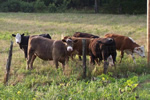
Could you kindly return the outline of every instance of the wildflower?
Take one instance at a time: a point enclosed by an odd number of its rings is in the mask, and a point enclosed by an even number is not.
[[[21,91],[18,91],[17,93],[18,95],[21,94]]]
[[[62,83],[61,82],[60,86],[64,86],[66,84]]]
[[[68,83],[66,84],[67,88],[70,84]]]
[[[36,98],[33,98],[33,100],[36,100]]]
[[[102,78],[103,82],[105,79],[103,76]]]

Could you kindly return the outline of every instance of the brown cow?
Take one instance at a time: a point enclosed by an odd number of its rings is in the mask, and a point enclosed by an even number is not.
[[[74,41],[73,46],[73,51],[68,55],[71,56],[73,58],[72,56],[78,54],[76,55],[82,56],[82,39],[86,39],[86,54],[89,55],[89,50],[88,46],[89,48],[90,38],[80,38],[65,36],[67,37],[65,37],[61,40],[63,41],[67,39],[70,39]],[[81,60],[81,59],[80,58],[80,60]]]
[[[111,34],[106,34],[105,37],[108,38],[113,38],[115,40],[116,44],[116,49],[121,51],[121,58],[120,62],[121,62],[124,55],[124,52],[128,53],[126,54],[131,54],[131,55],[133,59],[134,63],[136,63],[135,58],[133,53],[135,53],[141,56],[141,57],[145,57],[145,55],[144,46],[140,46],[130,37],[125,36],[116,34],[113,34],[109,33]]]
[[[58,62],[61,62],[63,66],[63,70],[64,69],[65,63],[65,61],[67,57],[67,51],[71,51],[73,50],[72,45],[73,44],[72,40],[66,40],[67,45],[65,45],[63,41],[59,40],[52,40],[38,36],[33,36],[29,38],[28,47],[28,52],[27,65],[27,69],[32,68],[34,60],[35,60],[36,56],[37,56],[42,59],[45,60],[53,60],[53,61],[56,66],[57,69],[58,67]]]
[[[75,32],[73,36],[74,37],[89,38],[98,38],[100,37],[92,34],[79,32]]]

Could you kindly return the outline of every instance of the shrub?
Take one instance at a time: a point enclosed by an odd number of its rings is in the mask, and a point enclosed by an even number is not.
[[[34,12],[34,10],[33,3],[23,2],[22,0],[21,5],[21,11],[24,12]]]
[[[70,0],[66,1],[68,0],[64,0],[62,4],[60,5],[58,5],[57,10],[59,12],[65,12],[67,9],[70,2]]]
[[[56,12],[57,10],[57,8],[53,2],[51,5],[50,3],[48,7],[49,11],[50,12]]]
[[[34,7],[36,12],[44,12],[46,9],[46,7],[43,1],[37,0],[35,3]]]
[[[20,11],[21,7],[21,5],[20,1],[16,0],[10,0],[7,2],[5,2],[1,4],[1,11],[8,12],[16,12]]]

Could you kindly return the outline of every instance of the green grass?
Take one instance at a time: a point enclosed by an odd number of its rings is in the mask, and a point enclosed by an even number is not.
[[[82,78],[82,62],[77,60],[79,59],[76,56],[74,61],[70,60],[67,64],[63,75],[62,67],[60,65],[58,70],[54,67],[53,62],[47,62],[37,58],[34,63],[34,70],[25,70],[26,66],[26,61],[23,53],[19,48],[11,34],[22,33],[30,35],[45,33],[49,33],[53,39],[60,40],[63,36],[70,35],[77,31],[91,33],[103,37],[107,33],[115,33],[124,35],[132,37],[137,43],[141,45],[145,45],[146,50],[146,15],[123,15],[101,14],[86,14],[64,13],[0,13],[0,53],[0,99],[5,100],[41,100],[68,100],[66,99],[75,100],[114,100],[121,100],[119,99],[128,100],[146,100],[150,98],[150,68],[146,64],[146,58],[142,58],[136,55],[136,60],[137,64],[133,64],[132,56],[125,55],[121,64],[117,62],[116,66],[117,68],[116,70],[112,67],[109,66],[107,75],[102,74],[103,70],[103,64],[93,66],[89,64],[89,57],[87,57],[87,78],[85,79]],[[6,63],[11,40],[14,41],[13,53],[10,74],[9,81],[6,87],[3,83]],[[120,59],[120,52],[117,52],[117,61],[121,60]]]

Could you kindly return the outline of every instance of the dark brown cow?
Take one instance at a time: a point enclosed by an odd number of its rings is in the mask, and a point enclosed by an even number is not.
[[[116,49],[121,51],[121,58],[120,62],[121,62],[124,55],[124,52],[128,53],[126,54],[131,54],[131,55],[133,59],[134,63],[136,63],[135,58],[133,53],[135,53],[143,57],[145,57],[145,55],[144,46],[140,46],[130,37],[125,36],[116,34],[113,34],[109,33],[111,34],[106,34],[105,37],[108,38],[113,38],[115,40],[116,44]]]
[[[113,64],[116,60],[116,54],[117,56],[116,49],[115,41],[111,38],[97,38],[99,39],[94,39],[90,42],[89,46],[89,50],[91,58],[91,63],[95,64],[95,59],[97,59],[98,57],[100,63],[103,59],[104,61],[104,73],[106,73],[108,65],[107,59],[111,56],[112,56],[113,62]]]
[[[79,32],[75,32],[73,36],[74,37],[89,38],[98,38],[100,37],[92,34]]]
[[[65,61],[67,57],[67,51],[71,51],[73,50],[72,46],[72,42],[73,41],[69,40],[64,41],[68,44],[66,46],[63,41],[59,40],[52,40],[38,36],[33,36],[29,38],[28,47],[28,52],[27,65],[27,69],[31,68],[30,67],[32,68],[34,60],[35,60],[36,56],[37,56],[42,59],[45,60],[53,60],[53,61],[56,66],[57,69],[58,67],[58,62],[62,63],[63,67],[64,70],[65,62]]]

